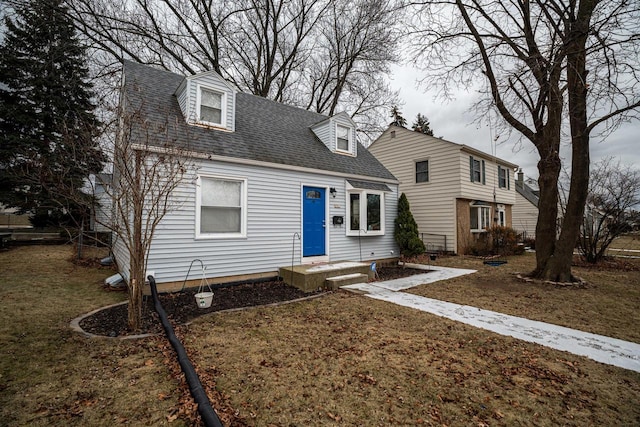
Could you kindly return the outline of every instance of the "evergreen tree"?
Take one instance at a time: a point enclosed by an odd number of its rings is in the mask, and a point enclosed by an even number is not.
[[[400,127],[406,127],[407,123],[406,119],[402,116],[402,114],[398,108],[397,106],[393,106],[390,113],[390,117],[394,120],[391,122],[391,126],[392,125]]]
[[[95,140],[100,124],[95,115],[91,87],[88,78],[86,51],[77,38],[73,23],[67,16],[62,0],[31,0],[20,4],[16,9],[15,20],[5,18],[5,39],[0,51],[0,202],[11,207],[18,207],[22,213],[30,213],[35,217],[59,217],[73,213],[79,206],[81,190],[89,174],[101,171],[106,158]]]
[[[402,193],[398,202],[398,211],[397,216],[394,222],[395,227],[394,232],[395,241],[399,245],[401,256],[410,257],[425,253],[425,245],[419,236],[417,224],[411,212],[409,203],[406,195]]]
[[[430,127],[430,123],[426,116],[422,115],[423,114],[418,113],[416,117],[415,121],[412,126],[413,130],[430,136],[434,136],[433,131]]]

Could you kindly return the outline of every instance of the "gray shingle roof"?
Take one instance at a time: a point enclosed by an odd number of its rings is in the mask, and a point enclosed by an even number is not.
[[[527,185],[526,183],[522,182],[516,181],[516,191],[523,197],[535,206],[537,207],[539,198],[535,193],[532,188]]]
[[[356,175],[395,180],[392,174],[367,150],[362,145],[358,145],[358,157],[353,157],[332,153],[311,131],[310,126],[328,118],[324,115],[287,105],[249,94],[237,93],[236,100],[235,133],[189,125],[185,121],[174,93],[185,77],[176,74],[125,60],[124,67],[125,81],[123,91],[128,114],[140,114],[131,136],[137,143],[160,145],[167,143],[186,144],[188,149],[199,153],[328,171],[352,176]]]

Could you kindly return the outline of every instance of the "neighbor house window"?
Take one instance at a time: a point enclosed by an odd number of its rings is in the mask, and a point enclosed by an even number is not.
[[[473,202],[470,207],[470,228],[472,232],[481,232],[485,230],[490,227],[490,206],[481,202]]]
[[[337,125],[336,130],[336,147],[338,151],[351,152],[351,129],[348,127],[340,125]]]
[[[420,161],[415,163],[415,182],[417,183],[428,182],[429,180],[429,172],[428,161],[424,160],[426,161]]]
[[[485,185],[485,161],[483,160],[477,159],[470,155],[470,178],[471,182],[480,182]]]
[[[499,188],[503,188],[510,189],[510,177],[509,170],[500,166],[498,166],[498,176]]]
[[[197,237],[244,237],[246,233],[246,180],[214,177],[200,177],[197,194],[197,211],[196,215]]]
[[[349,228],[347,232],[348,235],[380,235],[384,234],[384,192],[365,190],[349,190],[348,195],[348,210]]]
[[[216,125],[223,125],[224,113],[224,99],[225,97],[223,93],[212,90],[206,88],[200,87],[199,92],[198,117],[200,122]]]

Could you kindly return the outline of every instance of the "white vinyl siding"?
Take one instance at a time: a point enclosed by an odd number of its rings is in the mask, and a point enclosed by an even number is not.
[[[497,163],[488,156],[482,159],[476,151],[467,151],[462,145],[402,128],[394,127],[388,129],[368,148],[400,182],[399,193],[404,192],[409,200],[411,211],[418,225],[419,233],[446,236],[447,244],[446,250],[457,252],[457,233],[458,219],[456,215],[456,199],[493,201],[493,190],[496,186],[496,201],[505,205],[513,205],[515,201],[515,190],[497,189]],[[470,167],[470,156],[485,162],[485,185],[480,185],[476,182],[471,182]],[[429,160],[429,184],[416,183],[416,161]],[[468,228],[467,219],[464,224]]]
[[[357,156],[357,144],[355,124],[347,114],[343,113],[339,113],[311,127],[311,129],[321,142],[331,151],[335,153]]]
[[[512,227],[520,233],[525,232],[529,238],[535,238],[536,227],[538,218],[538,208],[523,196],[516,192],[516,201],[513,207],[512,214]]]
[[[207,277],[220,277],[271,272],[275,275],[279,267],[291,265],[293,255],[296,264],[301,262],[300,253],[301,241],[294,239],[294,233],[304,234],[301,226],[302,202],[301,192],[303,185],[312,185],[323,188],[336,188],[337,192],[336,199],[329,197],[327,223],[328,245],[327,250],[330,260],[360,260],[360,252],[363,260],[389,258],[399,254],[392,233],[381,236],[363,236],[358,243],[358,237],[346,236],[346,206],[342,201],[346,193],[346,182],[344,178],[272,168],[202,160],[197,166],[199,175],[242,180],[246,180],[246,238],[217,239],[195,238],[194,233],[197,212],[196,183],[183,183],[176,192],[182,203],[180,208],[168,214],[158,227],[149,259],[148,270],[154,270],[158,283],[183,281],[191,261],[197,258],[205,263]],[[394,192],[386,194],[385,227],[392,230],[397,208],[397,185],[387,184]],[[332,216],[342,216],[345,220],[343,225],[332,225]]]
[[[185,115],[187,122],[195,124],[202,124],[212,126],[233,132],[235,128],[235,93],[225,81],[214,72],[206,72],[199,75],[187,77],[186,82],[179,87],[176,94],[180,107]],[[203,117],[201,115],[201,105],[204,100],[205,110],[209,107],[208,114]],[[220,98],[212,97],[221,101],[219,107],[216,100],[209,98],[207,94],[219,94]],[[220,116],[219,123],[217,114],[210,114],[215,110],[220,109]],[[205,90],[205,96],[202,100],[202,90]]]
[[[456,196],[461,193],[460,171],[460,152],[455,144],[416,132],[395,127],[386,131],[369,149],[400,182],[399,194],[404,192],[410,203],[411,211],[418,225],[419,233],[430,233],[447,236],[447,250],[455,252],[456,234]],[[428,147],[429,171],[429,183],[427,188],[424,183],[416,183],[416,160],[426,159],[427,153],[425,147]],[[468,183],[468,157],[465,177]],[[395,131],[395,137],[391,137],[391,131]],[[412,153],[413,157],[407,153]]]

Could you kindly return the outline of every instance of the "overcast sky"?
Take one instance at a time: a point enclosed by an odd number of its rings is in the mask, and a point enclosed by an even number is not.
[[[493,154],[492,141],[496,136],[496,130],[487,126],[479,127],[473,123],[474,115],[468,111],[476,94],[461,91],[452,102],[434,98],[434,92],[427,93],[422,89],[417,89],[417,82],[422,73],[409,66],[398,66],[393,68],[391,86],[395,90],[399,90],[400,99],[404,102],[400,109],[409,126],[413,123],[417,114],[421,113],[427,117],[434,132],[434,135],[453,142],[471,146],[488,154]],[[593,163],[606,156],[618,157],[623,163],[640,167],[640,121],[637,120],[631,123],[624,124],[604,141],[598,138],[591,138],[591,158]],[[515,133],[508,139],[504,136],[499,136],[495,149],[497,157],[507,160],[520,166],[527,177],[536,179],[538,175],[537,166],[538,156],[533,144],[525,140],[521,145],[519,150],[514,148],[518,139]],[[561,152],[564,160],[570,161],[568,146],[564,146]]]

